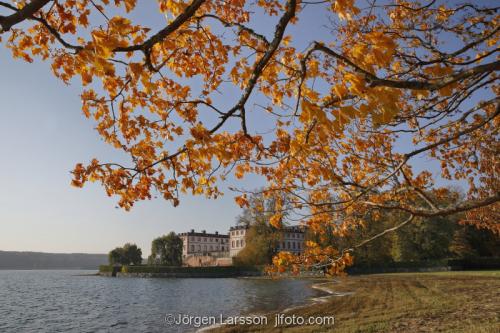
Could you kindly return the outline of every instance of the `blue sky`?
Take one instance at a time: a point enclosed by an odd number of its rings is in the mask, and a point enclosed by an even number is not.
[[[80,109],[79,89],[78,85],[66,86],[50,74],[48,64],[41,63],[27,64],[11,58],[7,49],[1,48],[0,53],[2,64],[2,75],[0,79],[0,149],[2,153],[0,168],[0,250],[25,250],[63,252],[107,252],[109,248],[132,240],[148,252],[151,239],[171,230],[180,232],[191,228],[224,231],[234,222],[239,210],[233,203],[232,195],[228,195],[216,201],[195,197],[186,196],[179,207],[175,208],[165,201],[159,199],[140,203],[129,213],[115,207],[116,199],[107,197],[100,185],[94,184],[79,190],[70,186],[71,176],[69,172],[77,161],[87,161],[96,155],[112,161],[121,158],[119,154],[100,140],[93,128],[93,123],[85,119]]]

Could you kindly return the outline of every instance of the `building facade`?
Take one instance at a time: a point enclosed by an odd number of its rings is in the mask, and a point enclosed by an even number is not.
[[[183,264],[187,266],[211,266],[228,265],[220,261],[225,258],[230,261],[234,257],[246,246],[246,237],[249,226],[243,225],[231,227],[228,234],[208,233],[204,230],[196,232],[192,228],[190,232],[180,233],[179,235],[183,242]],[[305,228],[297,226],[289,226],[280,230],[280,236],[276,252],[287,251],[298,255],[304,252],[305,246]]]
[[[298,255],[304,252],[305,246],[305,228],[298,226],[291,226],[287,227],[284,227],[281,232],[281,239],[278,245],[277,252],[285,251],[290,252]]]
[[[243,249],[246,244],[245,243],[245,239],[246,233],[248,229],[248,226],[244,225],[240,225],[240,226],[231,227],[229,231],[229,247],[230,245],[229,253],[230,257],[234,257]]]
[[[213,233],[207,233],[204,229],[200,232],[196,232],[192,228],[190,232],[180,233],[179,235],[183,242],[183,257],[191,255],[208,255],[227,256],[229,251],[229,236],[224,234],[220,234],[217,232]]]
[[[280,230],[280,235],[277,249],[277,252],[286,251],[296,254],[302,254],[305,248],[305,228],[298,226],[288,226]],[[245,241],[246,234],[249,227],[244,225],[240,226],[231,227],[229,233],[229,244],[230,248],[229,251],[230,257],[235,257],[246,245]]]

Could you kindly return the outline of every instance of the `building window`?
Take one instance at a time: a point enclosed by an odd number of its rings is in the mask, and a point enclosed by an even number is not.
[[[190,249],[191,247],[191,252],[194,252],[194,245],[191,245]]]
[[[300,251],[301,247],[301,243],[299,243],[301,242],[297,243],[297,247]]]
[[[244,247],[244,240],[241,240],[241,246]]]
[[[287,249],[290,249],[291,247],[290,242],[287,242]]]
[[[232,246],[233,249],[235,247],[235,243],[233,239],[232,243],[231,247]]]
[[[199,253],[201,250],[201,246],[199,245],[197,245],[197,249]]]
[[[198,237],[198,241],[201,241],[201,239],[202,238]]]
[[[240,247],[240,242],[238,239],[236,242],[236,247]]]
[[[295,242],[292,242],[292,248],[295,249],[296,247],[296,246]]]

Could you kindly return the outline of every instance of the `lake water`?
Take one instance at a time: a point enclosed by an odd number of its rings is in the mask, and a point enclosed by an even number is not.
[[[78,274],[90,274],[94,271],[0,271],[0,332],[170,332],[188,332],[197,330],[192,325],[168,326],[165,322],[166,314],[201,316],[231,316],[280,310],[303,303],[319,293],[310,287],[312,281],[296,280],[270,280],[225,278],[221,279],[181,279],[111,278],[95,276],[78,276]]]

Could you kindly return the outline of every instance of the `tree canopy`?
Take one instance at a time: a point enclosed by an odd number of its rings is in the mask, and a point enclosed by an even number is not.
[[[122,247],[118,247],[109,252],[108,256],[109,264],[114,265],[112,264],[128,265],[132,264],[133,265],[140,265],[142,262],[142,249],[138,248],[136,244],[127,243]]]
[[[163,28],[156,30],[134,21],[132,13],[139,9],[136,0],[19,0],[0,3],[1,42],[12,50],[12,55],[31,62],[35,57],[50,62],[53,74],[68,84],[79,77],[82,84],[82,111],[106,142],[130,156],[130,166],[96,159],[75,166],[73,185],[79,187],[90,181],[101,183],[109,196],[117,196],[121,207],[129,210],[135,202],[149,198],[156,192],[177,206],[181,192],[189,192],[215,198],[221,194],[218,184],[231,174],[239,179],[252,172],[268,180],[264,194],[275,199],[275,212],[269,221],[278,227],[284,218],[300,220],[318,233],[330,231],[341,236],[366,217],[389,211],[401,213],[402,221],[392,229],[412,222],[415,217],[426,218],[465,213],[461,222],[500,233],[499,214],[500,184],[498,156],[499,146],[498,53],[499,21],[498,8],[485,2],[412,1],[398,0],[379,2],[367,0],[283,1],[158,0],[158,14],[167,18]],[[286,33],[302,21],[306,11],[319,5],[331,21],[330,34],[320,41],[311,30],[301,36],[309,39],[307,49],[295,48],[297,36]],[[312,244],[310,260],[324,260],[323,254],[339,265],[350,261],[350,249],[321,249]],[[465,198],[446,205],[438,204],[449,195],[448,189],[437,185],[440,179],[468,186]],[[263,134],[248,124],[249,116],[255,114],[272,129]],[[424,158],[429,165],[436,164],[438,172],[418,169],[415,162]],[[256,94],[267,102],[257,105],[249,103]],[[245,193],[235,198],[241,206],[247,205]],[[273,22],[273,29],[264,31],[262,21]],[[281,198],[288,197],[286,208]]]
[[[147,261],[151,264],[154,264],[170,266],[182,266],[182,260],[183,242],[181,238],[176,234],[174,232],[170,232],[168,235],[164,235],[153,240],[151,244],[151,254]]]
[[[239,251],[237,255],[232,261],[237,265],[249,266],[256,265],[267,265],[271,263],[273,258],[278,252],[278,244],[282,240],[283,236],[276,227],[272,226],[269,222],[274,213],[274,200],[267,199],[261,194],[251,194],[248,199],[248,205],[243,208],[241,215],[239,215],[236,221],[238,225],[244,225],[248,228],[245,234],[245,247]]]

